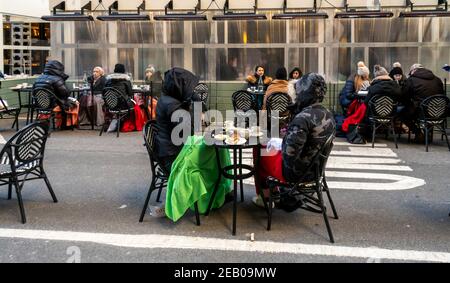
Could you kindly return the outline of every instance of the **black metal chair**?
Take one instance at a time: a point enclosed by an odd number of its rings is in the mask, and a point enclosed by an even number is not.
[[[55,129],[55,114],[54,109],[57,105],[56,95],[51,91],[45,88],[34,88],[32,92],[33,108],[36,112],[37,116],[42,115],[49,115],[48,122],[53,121],[53,129]]]
[[[251,93],[245,90],[240,90],[235,92],[232,96],[232,102],[236,117],[235,126],[237,123],[237,117],[244,118],[247,124],[248,124],[251,116],[256,114],[257,122],[259,126],[259,119],[257,101],[255,96]]]
[[[335,219],[338,219],[338,215],[327,184],[325,174],[326,163],[333,147],[334,134],[328,138],[328,139],[321,150],[316,155],[306,172],[314,171],[314,181],[306,183],[304,179],[296,183],[284,183],[272,177],[267,178],[267,182],[269,189],[269,199],[268,204],[265,198],[262,189],[260,193],[264,201],[265,208],[268,214],[268,223],[267,230],[271,231],[271,226],[273,210],[273,204],[275,200],[279,200],[286,195],[302,198],[302,204],[299,208],[312,212],[322,214],[326,225],[329,236],[331,242],[334,243],[334,238],[328,218],[327,211],[322,193],[326,191]],[[280,188],[280,192],[276,190]]]
[[[20,130],[19,129],[19,125],[18,118],[20,114],[20,107],[12,107],[7,104],[2,98],[0,95],[0,119],[14,119],[14,123],[13,123],[11,128],[15,128],[13,127],[16,126],[16,131]]]
[[[279,121],[279,124],[286,125],[290,122],[290,112],[287,107],[292,104],[292,100],[290,96],[286,93],[277,92],[279,93],[274,93],[270,95],[267,99],[266,104],[266,108],[268,113],[267,117],[268,121],[267,123],[269,131],[271,128],[271,123],[272,119]],[[274,112],[278,112],[278,114],[274,116]]]
[[[436,95],[426,98],[420,105],[420,112],[419,117],[417,123],[419,127],[425,131],[425,136],[426,152],[430,151],[429,150],[429,134],[434,132],[433,131],[436,127],[441,134],[445,137],[449,149],[450,151],[450,145],[448,136],[446,131],[447,115],[447,106],[450,101],[449,98],[443,95]]]
[[[194,88],[194,92],[200,99],[205,105],[206,106],[208,102],[209,93],[209,89],[207,85],[204,83],[200,83]]]
[[[152,173],[152,180],[149,189],[142,212],[140,217],[139,222],[143,222],[145,214],[147,210],[150,198],[153,191],[158,190],[157,202],[160,202],[160,198],[162,193],[162,189],[167,186],[168,179],[170,174],[161,163],[155,151],[156,147],[156,137],[158,131],[156,125],[156,121],[153,120],[148,122],[144,125],[143,134],[146,148],[149,156],[151,169]],[[200,227],[200,219],[198,207],[198,203],[194,203],[196,219],[196,224]]]
[[[398,149],[397,136],[396,136],[394,120],[396,115],[396,110],[397,104],[395,100],[391,97],[387,95],[376,95],[369,100],[368,107],[368,119],[372,125],[373,132],[372,133],[372,148],[374,148],[375,141],[375,137],[377,129],[384,127],[392,131],[396,148]],[[386,138],[388,135],[386,133]]]
[[[43,166],[45,147],[48,135],[48,124],[43,122],[38,122],[29,125],[22,129],[9,140],[3,148],[0,154],[0,186],[4,185],[8,185],[8,199],[10,200],[12,196],[12,187],[14,184],[20,209],[22,223],[26,224],[26,217],[21,193],[25,182],[33,180],[42,179],[44,180],[51,195],[54,202],[57,203],[57,199],[53,191]]]
[[[111,87],[104,88],[102,96],[104,100],[107,111],[112,114],[118,123],[117,130],[117,137],[119,137],[120,130],[121,124],[121,120],[125,117],[131,114],[134,109],[131,105],[130,99],[126,95],[121,93],[120,91],[115,88]],[[100,137],[102,134],[106,129],[107,124],[105,123],[102,127],[100,133]]]

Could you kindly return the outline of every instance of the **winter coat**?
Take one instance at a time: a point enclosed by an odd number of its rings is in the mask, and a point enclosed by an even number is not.
[[[410,76],[406,81],[405,85],[403,89],[403,96],[405,100],[409,102],[410,109],[413,113],[419,107],[421,102],[428,97],[440,94],[444,94],[444,87],[442,81],[437,77],[430,70],[423,68],[417,69],[415,73]]]
[[[66,86],[65,81],[70,77],[64,73],[64,65],[57,61],[49,61],[46,65],[43,74],[37,78],[34,84],[33,88],[44,88],[49,90],[54,93],[58,99],[57,103],[60,107],[67,103],[70,96],[70,92]]]
[[[401,100],[402,92],[401,88],[398,83],[393,80],[388,76],[381,76],[374,79],[371,85],[368,89],[368,94],[365,99],[365,103],[367,106],[371,98],[377,95],[387,95],[395,99],[395,101],[400,102]]]
[[[266,102],[267,100],[272,94],[277,93],[288,93],[288,81],[284,80],[274,80],[267,90],[264,97],[263,110],[267,109],[266,108]]]
[[[288,89],[288,93],[291,98],[293,103],[295,103],[296,95],[296,87],[295,89],[296,84],[298,81],[298,79],[291,79],[290,81],[289,79]]]
[[[314,172],[306,170],[312,165],[313,159],[322,148],[330,136],[334,135],[336,126],[332,113],[319,103],[319,98],[312,94],[313,90],[316,86],[311,85],[307,91],[297,89],[297,96],[296,105],[299,112],[290,124],[286,135],[282,143],[283,175],[288,182],[311,181],[314,177]]]
[[[343,109],[345,109],[349,107],[349,106],[355,98],[355,91],[354,83],[353,79],[351,79],[349,78],[345,83],[344,87],[340,93],[339,96],[340,105],[341,105]]]
[[[260,77],[255,74],[256,75],[252,75],[248,76],[246,80],[248,84],[248,88],[254,87],[258,87],[259,78]],[[263,76],[262,78],[264,87],[264,90],[266,90],[273,80],[272,78],[267,76]]]
[[[133,94],[131,82],[131,78],[126,74],[116,73],[114,73],[107,76],[105,86],[108,87],[112,87],[118,90],[123,94],[129,97],[129,98],[133,98]]]
[[[88,81],[91,85],[92,83],[92,89],[95,95],[96,94],[100,94],[104,91],[103,90],[105,87],[107,80],[105,76],[102,76],[94,82],[94,78],[92,76],[88,78]]]
[[[180,68],[173,68],[165,73],[164,83],[161,97],[158,101],[156,112],[157,114],[157,126],[158,130],[157,141],[157,151],[160,158],[177,156],[183,147],[183,143],[178,144],[174,144],[171,138],[172,132],[175,127],[182,123],[191,123],[191,120],[189,116],[183,116],[182,121],[174,122],[171,121],[172,115],[175,111],[180,110],[184,111],[183,115],[189,115],[190,108],[193,101],[200,101],[200,98],[194,93],[194,89],[197,85],[199,81],[199,78],[190,72]],[[183,136],[187,138],[192,133],[184,133]],[[179,133],[181,138],[183,133]],[[192,126],[188,128],[192,130]]]

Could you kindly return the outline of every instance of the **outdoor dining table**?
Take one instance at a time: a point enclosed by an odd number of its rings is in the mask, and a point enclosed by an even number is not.
[[[91,105],[93,106],[95,102],[94,99],[94,95],[92,95],[92,91],[90,87],[82,87],[78,88],[74,88],[71,90],[70,90],[72,97],[76,98],[78,102],[79,101],[80,101],[81,96],[84,95],[91,95]],[[93,118],[95,114],[95,107],[92,107],[91,113],[91,130],[94,130],[95,128],[94,118]]]
[[[214,145],[216,152],[219,174],[217,182],[209,203],[208,208],[205,214],[207,217],[210,212],[212,204],[215,198],[221,178],[226,178],[232,180],[234,184],[233,191],[234,198],[233,203],[233,214],[232,235],[236,236],[237,217],[238,183],[239,182],[241,193],[241,202],[244,202],[243,187],[243,180],[255,177],[255,183],[259,182],[257,173],[260,159],[261,139],[256,137],[251,137],[245,144],[239,145],[233,145],[220,141],[216,141]],[[232,165],[224,167],[221,164],[219,156],[219,149],[227,149],[233,151],[233,161]],[[243,164],[243,149],[250,149],[257,150],[256,159],[254,162],[254,166]],[[249,172],[243,172],[244,170]]]
[[[20,87],[13,87],[9,89],[17,93],[19,102],[19,113],[21,113],[22,109],[23,108],[27,108],[27,118],[26,123],[28,126],[28,124],[33,122],[33,106],[31,94],[32,94],[33,88],[31,87],[24,87],[26,88]],[[22,101],[22,93],[27,93],[28,95],[28,100],[27,104],[23,104]]]

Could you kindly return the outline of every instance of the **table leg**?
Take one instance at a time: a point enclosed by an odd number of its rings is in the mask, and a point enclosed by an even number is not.
[[[238,195],[237,188],[237,182],[238,182],[236,178],[238,173],[237,166],[237,156],[238,152],[237,149],[233,149],[233,157],[234,165],[233,163],[234,170],[233,168],[234,180],[234,192],[233,211],[233,224],[232,235],[235,236],[236,234],[236,229],[237,211],[237,199]]]
[[[95,92],[91,91],[91,102],[92,106],[91,115],[91,129],[94,130],[95,123],[94,123],[96,116],[97,118],[96,108],[97,108],[95,104],[94,93]]]
[[[241,202],[243,203],[244,201],[244,192],[243,183],[243,179],[241,179],[239,180],[240,184]],[[240,165],[244,164],[242,162],[242,149],[239,149],[239,163]],[[243,175],[242,171],[242,167],[240,167],[239,170],[239,175],[241,176]]]

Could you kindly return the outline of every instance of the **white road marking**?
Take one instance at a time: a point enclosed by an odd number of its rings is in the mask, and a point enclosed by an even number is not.
[[[0,144],[6,144],[7,142],[1,134],[0,135]]]
[[[349,151],[335,151],[337,150],[332,151],[331,155],[334,156],[352,156],[371,157],[397,157],[397,154],[392,151],[391,149],[387,148],[374,148],[376,149],[361,147],[349,147]]]
[[[450,253],[408,250],[395,250],[372,247],[367,248],[361,247],[350,247],[330,245],[318,245],[295,243],[255,241],[232,240],[224,239],[201,237],[176,236],[170,235],[132,235],[57,231],[10,229],[0,229],[0,238],[43,240],[56,241],[79,242],[102,244],[120,247],[151,249],[182,249],[189,250],[222,251],[250,252],[280,254],[282,253],[300,255],[360,258],[375,258],[387,260],[401,261],[438,262],[450,262]]]
[[[335,141],[334,143],[333,141],[334,146],[341,146],[362,147],[372,147],[372,145],[371,143],[365,144],[351,144],[347,142],[339,142]],[[387,147],[387,144],[379,144],[375,143],[375,148],[382,147]]]
[[[394,164],[398,164],[402,162],[400,159],[376,158],[347,157],[335,157],[331,156],[328,161],[327,166],[328,169],[346,169],[369,170],[392,171],[407,171],[412,172],[413,170],[408,166],[392,165]]]
[[[362,180],[357,182],[344,182],[328,181],[328,186],[333,189],[365,190],[385,191],[402,190],[406,190],[415,188],[426,185],[426,182],[424,180],[412,177],[407,176],[387,174],[369,173],[364,172],[360,173],[343,172],[327,171],[326,174],[327,178],[336,178],[357,179]],[[381,183],[382,180],[394,181],[396,182],[385,183]],[[367,179],[378,181],[376,182],[368,182]]]

